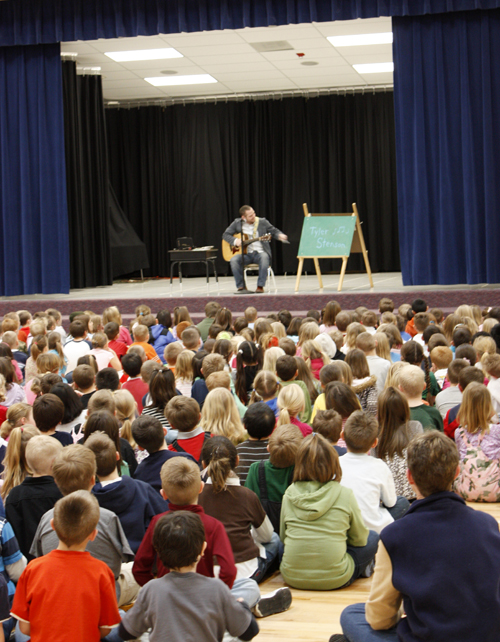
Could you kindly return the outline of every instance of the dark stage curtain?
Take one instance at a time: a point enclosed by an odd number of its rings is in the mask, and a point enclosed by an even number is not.
[[[86,40],[197,31],[318,22],[387,16],[409,16],[469,10],[498,8],[500,0],[236,0],[18,0],[0,1],[0,45],[36,44],[63,41]]]
[[[60,48],[57,44],[33,46],[0,48],[0,217],[2,228],[0,244],[0,295],[5,296],[40,293],[63,293],[69,291],[68,228],[64,150],[63,109],[60,55]]]
[[[497,114],[500,101],[500,76],[497,69],[500,56],[500,10],[450,14],[428,17],[394,19],[395,88],[401,264],[405,284],[500,283],[500,262],[498,258],[498,241],[500,237],[500,165],[497,158],[500,145],[500,122]]]
[[[174,248],[177,236],[192,236],[195,244],[220,246],[222,232],[237,215],[239,207],[247,202],[290,237],[291,246],[273,242],[273,268],[278,272],[296,273],[297,252],[303,221],[302,203],[307,201],[310,212],[350,212],[352,203],[357,201],[373,271],[399,270],[393,95],[389,92],[311,98],[180,105],[164,108],[106,109],[111,181],[121,206],[148,250],[152,275],[168,275],[167,251]],[[363,266],[358,255],[350,259],[349,270]],[[338,266],[324,260],[324,271]]]
[[[112,262],[109,235],[108,165],[101,77],[96,75],[76,76],[76,63],[69,61],[63,61],[64,118],[69,225],[70,264],[71,272],[71,288],[93,287],[112,283]]]

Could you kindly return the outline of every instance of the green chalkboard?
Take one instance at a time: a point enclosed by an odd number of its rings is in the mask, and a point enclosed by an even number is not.
[[[304,222],[299,246],[298,257],[332,257],[349,256],[350,254],[356,220],[356,216],[309,216],[304,218]]]

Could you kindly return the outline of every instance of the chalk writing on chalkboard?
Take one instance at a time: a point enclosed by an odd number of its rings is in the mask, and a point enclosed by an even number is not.
[[[321,217],[305,217],[299,246],[298,257],[318,257],[349,256],[351,248],[356,221],[356,217],[352,216],[332,217],[325,216]]]

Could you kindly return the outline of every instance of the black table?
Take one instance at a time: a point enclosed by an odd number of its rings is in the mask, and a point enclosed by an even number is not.
[[[216,268],[216,262],[218,250],[216,247],[211,249],[176,250],[171,250],[168,252],[171,263],[170,270],[170,287],[172,288],[173,275],[175,265],[178,265],[179,283],[181,291],[182,289],[182,263],[204,263],[206,267],[207,295],[209,292],[209,265],[212,266],[217,284],[219,288],[219,283]]]

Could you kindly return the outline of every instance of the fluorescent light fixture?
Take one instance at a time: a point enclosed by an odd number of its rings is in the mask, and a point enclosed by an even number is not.
[[[179,58],[184,56],[179,52],[172,48],[162,48],[158,49],[140,50],[105,52],[105,55],[117,62],[143,61],[164,59],[171,58]]]
[[[393,36],[392,32],[386,32],[382,33],[371,33],[354,35],[340,36],[335,36],[327,37],[327,40],[335,47],[363,46],[364,45],[389,44],[393,42]]]
[[[362,75],[376,73],[385,73],[394,71],[394,62],[388,62],[386,63],[355,64],[353,67],[358,73]]]
[[[187,85],[217,83],[218,81],[209,74],[190,74],[192,75],[173,76],[165,77],[167,76],[145,78],[144,80],[155,86],[164,86]]]

